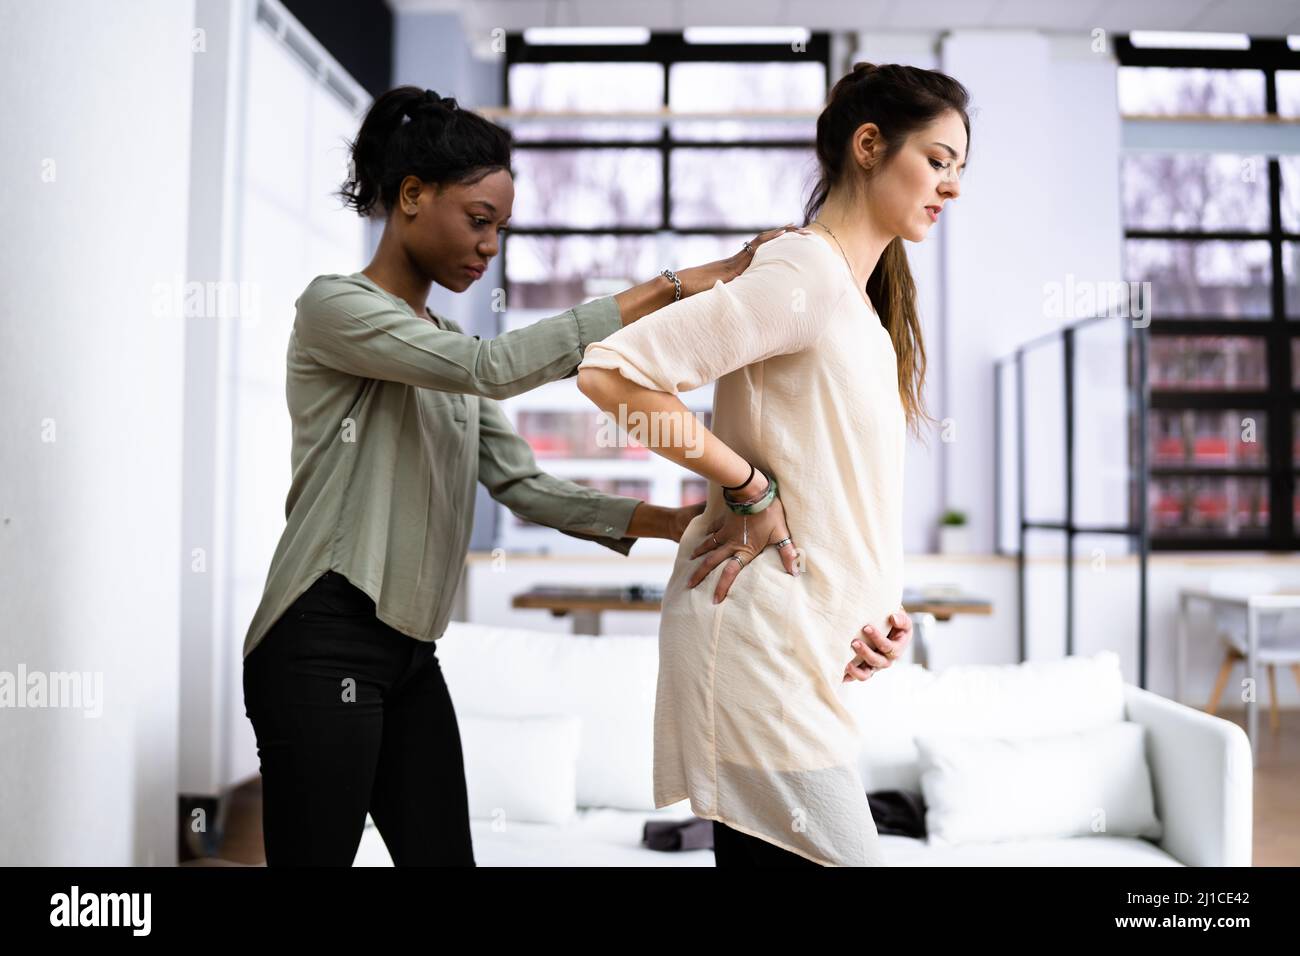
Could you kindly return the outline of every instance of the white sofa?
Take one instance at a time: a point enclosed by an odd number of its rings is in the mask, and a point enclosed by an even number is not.
[[[1105,835],[949,842],[881,834],[889,865],[1250,866],[1253,771],[1246,734],[1236,725],[1123,682],[1116,654],[1105,652],[1094,657],[1025,664],[954,667],[938,673],[904,662],[843,691],[864,732],[860,767],[866,792],[893,789],[923,791],[920,740],[936,734],[987,740],[1095,732],[1127,720],[1143,728],[1123,727],[1138,744],[1133,759],[1149,768],[1148,805],[1158,819],[1158,837]],[[684,820],[693,815],[688,801],[656,811],[651,786],[657,645],[655,637],[579,636],[452,623],[437,650],[455,704],[464,742],[476,862],[482,866],[713,866],[712,850],[661,852],[640,845],[646,820]],[[370,819],[354,865],[392,866],[381,837]],[[949,805],[962,800],[948,787]]]

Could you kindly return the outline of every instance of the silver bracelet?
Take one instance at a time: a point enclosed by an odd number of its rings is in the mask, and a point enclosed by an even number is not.
[[[681,284],[679,279],[675,272],[670,269],[665,269],[660,274],[673,282],[675,286],[674,302],[681,298]]]

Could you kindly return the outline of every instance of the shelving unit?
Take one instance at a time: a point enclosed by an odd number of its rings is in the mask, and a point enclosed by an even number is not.
[[[1283,37],[1249,37],[1245,44],[1201,49],[1133,43],[1123,36],[1115,38],[1123,129],[1120,181],[1123,200],[1125,278],[1149,284],[1158,309],[1149,326],[1151,427],[1155,441],[1149,448],[1152,550],[1259,551],[1294,552],[1300,542],[1300,290],[1295,277],[1300,254],[1300,228],[1295,197],[1300,184],[1300,151],[1288,128],[1300,114],[1300,52]]]

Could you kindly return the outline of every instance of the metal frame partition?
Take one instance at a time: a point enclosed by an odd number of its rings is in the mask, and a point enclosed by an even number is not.
[[[1145,328],[1135,327],[1130,317],[1104,316],[1087,317],[1020,345],[1014,353],[994,362],[995,482],[995,551],[1005,554],[1001,546],[1004,436],[1002,399],[1003,371],[1014,365],[1016,377],[1015,455],[1017,507],[1018,648],[1020,661],[1026,661],[1026,541],[1029,531],[1056,531],[1065,533],[1065,655],[1074,653],[1074,543],[1077,534],[1114,534],[1136,539],[1139,575],[1138,614],[1138,685],[1146,689],[1148,656],[1147,561],[1150,545],[1144,496],[1148,487],[1147,436],[1148,389]],[[1089,525],[1076,523],[1074,513],[1075,415],[1075,331],[1098,322],[1125,322],[1125,348],[1130,471],[1128,486],[1128,523],[1121,525]],[[1026,512],[1025,479],[1026,448],[1024,370],[1026,351],[1060,341],[1063,353],[1064,443],[1064,517],[1061,521],[1031,520]]]

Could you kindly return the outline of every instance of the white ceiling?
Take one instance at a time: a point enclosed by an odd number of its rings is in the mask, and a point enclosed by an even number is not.
[[[511,30],[537,26],[640,26],[670,31],[687,26],[759,26],[784,25],[866,31],[937,32],[954,29],[1035,29],[1052,32],[1088,32],[1097,27],[1113,32],[1140,30],[1233,32],[1264,36],[1300,34],[1300,3],[1295,0],[706,0],[386,0],[398,12],[459,12],[467,28],[476,31],[500,27]]]

